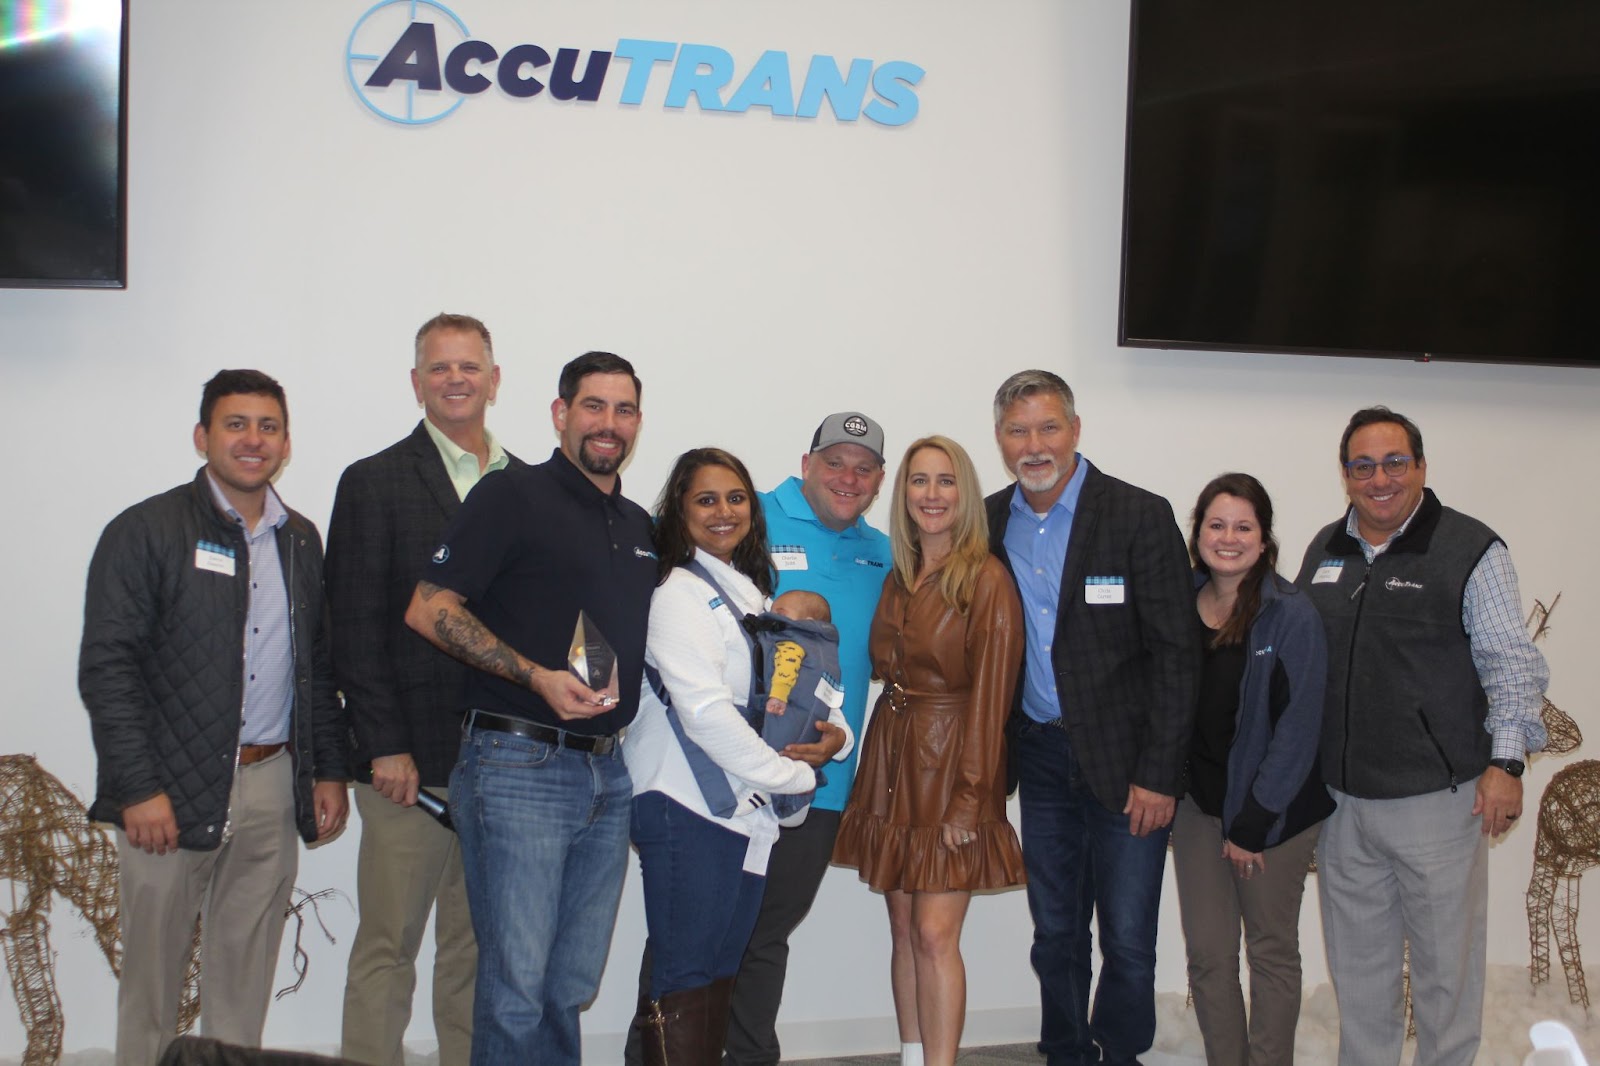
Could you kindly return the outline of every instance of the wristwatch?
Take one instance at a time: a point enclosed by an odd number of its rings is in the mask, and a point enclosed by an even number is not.
[[[1521,760],[1506,758],[1494,758],[1489,761],[1489,765],[1500,769],[1514,778],[1519,778],[1523,775],[1525,767]]]

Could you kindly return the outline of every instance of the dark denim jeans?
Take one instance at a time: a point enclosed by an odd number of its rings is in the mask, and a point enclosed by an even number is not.
[[[745,835],[723,827],[654,790],[634,798],[631,835],[640,855],[643,891],[649,937],[651,998],[658,999],[672,992],[704,986],[737,973],[759,911],[766,878],[742,870],[749,841]]]
[[[631,780],[620,754],[595,755],[496,731],[472,728],[464,736],[459,759],[451,777],[450,804],[460,841],[468,900],[479,947],[472,1052],[472,1066],[533,1062],[577,1066],[581,1062],[580,1011],[595,997],[610,944],[626,867]]]
[[[1021,835],[1028,881],[1027,892],[1035,929],[1031,960],[1041,984],[1041,1049],[1051,1066],[1076,1066],[1081,1063],[1131,1063],[1152,1045],[1155,1030],[1154,975],[1161,884],[1165,866],[1168,829],[1137,839],[1129,833],[1128,816],[1099,804],[1084,781],[1064,730],[1028,723],[1016,739],[1020,778]],[[1091,916],[1097,916],[1101,939],[1102,968],[1090,1013]]]

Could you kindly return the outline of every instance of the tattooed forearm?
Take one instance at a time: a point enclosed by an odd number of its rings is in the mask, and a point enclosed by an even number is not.
[[[458,595],[428,582],[420,582],[416,591],[414,608],[419,604],[425,609],[426,624],[415,628],[438,647],[467,664],[525,687],[531,686],[533,665],[493,633],[461,603]]]
[[[460,660],[478,668],[526,687],[531,682],[531,667],[511,648],[493,634],[473,615],[462,606],[448,606],[438,609],[435,617],[434,630],[442,647]]]

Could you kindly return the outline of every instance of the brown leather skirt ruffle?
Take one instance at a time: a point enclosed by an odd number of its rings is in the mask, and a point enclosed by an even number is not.
[[[1026,882],[1019,840],[1005,816],[1004,752],[978,799],[976,824],[962,827],[974,833],[973,842],[952,850],[941,845],[941,826],[953,789],[960,783],[959,766],[965,714],[971,702],[966,694],[923,694],[886,690],[878,701],[865,738],[855,786],[840,824],[832,861],[858,869],[861,879],[877,890],[924,891],[983,890],[1017,886]]]

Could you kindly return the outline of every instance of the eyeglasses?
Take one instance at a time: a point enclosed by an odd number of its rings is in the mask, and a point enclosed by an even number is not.
[[[1387,457],[1380,462],[1366,459],[1352,461],[1342,464],[1349,476],[1356,480],[1367,480],[1372,478],[1380,466],[1388,477],[1397,478],[1406,474],[1413,460],[1412,456],[1396,455]]]

